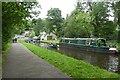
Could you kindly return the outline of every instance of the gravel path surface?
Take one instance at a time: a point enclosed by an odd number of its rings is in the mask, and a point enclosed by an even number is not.
[[[8,55],[7,55],[5,63],[3,67],[3,78],[70,78],[69,76],[62,72],[58,69],[53,66],[37,56],[27,49],[26,47],[19,43],[13,43],[11,49],[9,51]]]

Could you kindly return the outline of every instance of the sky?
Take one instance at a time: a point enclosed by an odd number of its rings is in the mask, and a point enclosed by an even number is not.
[[[61,10],[62,16],[62,17],[66,18],[66,15],[71,13],[75,8],[76,2],[79,0],[37,0],[39,3],[41,7],[40,13],[41,12],[39,16],[41,19],[42,17],[42,19],[47,17],[46,14],[47,16],[47,11],[51,9],[49,8],[59,8]],[[114,19],[114,17],[108,17],[110,18],[108,19],[113,21]]]
[[[47,12],[49,10],[51,9],[49,8],[59,8],[61,10],[62,16],[63,17],[65,18],[67,14],[69,14],[74,10],[76,2],[78,1],[76,0],[37,0],[40,4],[42,9],[39,11],[41,11],[40,18],[46,18]]]

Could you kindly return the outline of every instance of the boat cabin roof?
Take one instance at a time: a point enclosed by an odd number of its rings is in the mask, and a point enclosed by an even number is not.
[[[104,38],[103,38],[62,38],[62,40],[102,40],[100,39],[105,40]]]

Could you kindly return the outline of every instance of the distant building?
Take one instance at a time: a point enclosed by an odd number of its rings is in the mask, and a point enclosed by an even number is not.
[[[31,27],[30,29],[26,29],[23,35],[27,37],[29,37],[30,33],[31,34],[33,30]]]
[[[57,36],[56,35],[52,33],[48,34],[45,32],[40,32],[40,39],[43,40],[56,40],[57,38]]]
[[[30,33],[30,31],[25,31],[24,36],[28,37]]]

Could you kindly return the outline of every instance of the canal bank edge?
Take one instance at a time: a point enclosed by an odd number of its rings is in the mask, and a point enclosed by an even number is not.
[[[44,48],[39,47],[33,44],[26,43],[22,40],[19,40],[19,42],[23,44],[25,46],[31,51],[38,56],[45,60],[51,64],[52,64],[56,67],[60,69],[62,71],[66,73],[70,76],[74,78],[120,78],[120,74],[119,76],[117,73],[108,72],[107,70],[101,69],[99,67],[93,66],[89,64],[84,62],[85,61],[78,60],[71,57],[66,56],[61,54],[57,52],[52,51]]]

